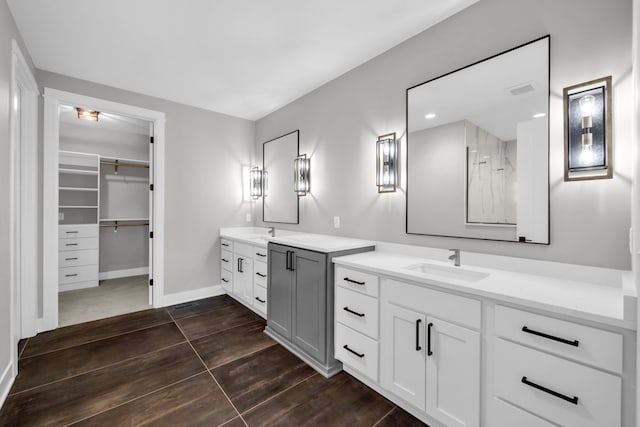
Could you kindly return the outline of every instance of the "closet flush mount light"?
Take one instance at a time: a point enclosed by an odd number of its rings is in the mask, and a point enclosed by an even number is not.
[[[379,136],[376,147],[377,155],[377,165],[376,172],[377,176],[376,181],[379,193],[390,192],[396,192],[397,172],[397,152],[396,133],[391,133],[385,135]]]
[[[310,190],[310,159],[304,154],[297,157],[294,161],[294,191],[300,196],[305,196]]]
[[[251,169],[250,174],[250,195],[253,199],[257,199],[261,197],[263,193],[263,174],[261,170],[256,166]]]
[[[79,119],[83,119],[93,121],[98,121],[98,117],[100,113],[99,111],[87,110],[77,107],[76,108],[77,114],[77,118]]]
[[[425,118],[428,119],[432,119],[436,117],[436,114],[434,113],[429,113],[425,115]]]
[[[546,113],[537,113],[533,115],[533,118],[541,118],[546,116]]]

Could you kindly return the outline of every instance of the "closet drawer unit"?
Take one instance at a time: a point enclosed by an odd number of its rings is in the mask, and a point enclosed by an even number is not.
[[[335,283],[340,286],[373,296],[374,297],[378,297],[379,293],[379,280],[378,276],[346,268],[340,266],[336,266],[335,271]]]
[[[221,253],[221,271],[226,270],[230,272],[232,271],[233,256],[232,252],[226,250],[222,250]]]
[[[59,225],[59,238],[74,238],[97,237],[98,235],[98,226],[94,225]]]
[[[228,270],[222,268],[221,273],[221,278],[222,286],[225,291],[230,292],[232,291],[232,272]]]
[[[89,265],[87,266],[83,266],[60,268],[59,271],[59,284],[64,284],[88,281],[98,281],[98,265]]]
[[[335,358],[374,381],[378,380],[378,342],[337,322],[335,326]]]
[[[529,427],[555,427],[555,426],[542,419],[535,416],[497,398],[492,398],[493,410],[491,414],[491,421],[487,424],[493,427],[512,427],[516,426]]]
[[[557,424],[568,427],[590,427],[619,426],[621,422],[621,378],[565,359],[525,347],[496,337],[495,341],[494,376],[495,393],[501,398]]]
[[[233,251],[233,241],[228,239],[222,238],[221,241],[221,248],[224,250]]]
[[[266,316],[267,314],[267,290],[259,285],[254,285],[253,290],[253,296],[254,298],[252,303],[253,307]]]
[[[267,248],[257,246],[255,247],[254,248],[254,255],[255,255],[254,259],[257,261],[267,262],[268,251]]]
[[[59,251],[74,251],[88,249],[98,249],[99,246],[98,237],[87,237],[85,238],[69,238],[59,239]]]
[[[524,311],[497,305],[495,311],[495,326],[497,335],[542,350],[617,373],[622,373],[622,350],[623,340],[622,335],[593,328],[582,325]]]
[[[267,264],[258,260],[254,260],[254,283],[261,286],[265,288],[267,287]]]
[[[61,268],[78,266],[89,265],[97,265],[99,260],[98,253],[98,249],[87,249],[89,250],[67,251],[63,251],[59,252],[59,267]]]
[[[345,325],[374,339],[378,339],[378,321],[379,317],[378,300],[370,296],[358,293],[342,287],[336,287],[335,302],[335,320]]]
[[[253,246],[247,244],[236,242],[234,242],[233,251],[234,254],[242,255],[244,257],[249,258],[253,258],[254,250],[253,251]]]

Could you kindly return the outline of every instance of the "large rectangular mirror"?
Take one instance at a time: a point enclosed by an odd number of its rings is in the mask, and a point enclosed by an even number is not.
[[[407,233],[430,235],[549,244],[549,177],[548,173],[549,141],[549,36],[547,36],[407,89]]]
[[[297,130],[269,141],[263,143],[263,222],[270,222],[295,224],[299,223],[299,215],[298,196],[294,189],[294,174],[293,169],[294,161],[298,155],[299,143],[299,131]]]

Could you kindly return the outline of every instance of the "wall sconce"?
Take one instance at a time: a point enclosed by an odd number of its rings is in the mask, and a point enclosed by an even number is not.
[[[611,136],[612,121],[611,104],[611,93],[612,77],[603,78],[568,87],[563,89],[565,138],[565,169],[564,180],[568,181],[612,178],[612,150],[613,142]]]
[[[77,107],[76,108],[77,114],[77,118],[86,120],[95,121],[96,121],[97,123],[100,112],[99,111],[95,111],[87,110]]]
[[[310,159],[306,157],[306,154],[302,154],[297,157],[294,161],[294,191],[300,196],[305,196],[310,190]]]
[[[376,147],[377,156],[376,181],[379,193],[392,192],[396,192],[397,174],[397,150],[396,133],[391,133],[385,135],[379,136]]]
[[[263,195],[263,174],[261,170],[257,166],[250,169],[250,194],[251,198],[255,200],[259,198]]]

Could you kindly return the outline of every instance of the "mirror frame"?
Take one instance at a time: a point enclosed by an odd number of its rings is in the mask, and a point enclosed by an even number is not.
[[[456,69],[412,86],[406,89],[405,104],[405,121],[407,138],[404,164],[406,172],[405,220],[405,234],[439,237],[503,242],[512,243],[523,243],[547,246],[551,244],[551,211],[550,200],[551,180],[550,173],[550,143],[551,138],[550,119],[551,109],[550,105],[551,101],[551,36],[549,34],[500,52],[462,67]],[[548,38],[547,65],[548,65],[547,76],[548,91],[547,100],[547,209],[547,242],[538,242],[496,239],[479,237],[456,236],[440,234],[418,233],[409,231],[409,170],[408,164],[409,152],[409,92],[410,90],[474,66],[529,45],[540,41]]]
[[[264,174],[263,176],[263,185],[262,208],[262,221],[266,223],[283,224],[299,224],[299,220],[300,216],[299,213],[300,209],[299,206],[299,198],[292,186],[291,190],[292,194],[295,194],[296,200],[296,222],[276,221],[269,221],[265,220],[265,192],[264,183],[265,185]],[[263,148],[262,169],[263,175],[265,170],[265,148],[268,143],[275,141],[279,139],[290,135],[296,133],[296,156],[299,156],[300,137],[300,133],[299,129],[286,133],[275,138],[269,140],[263,143]],[[293,176],[293,161],[291,164],[291,176]]]

